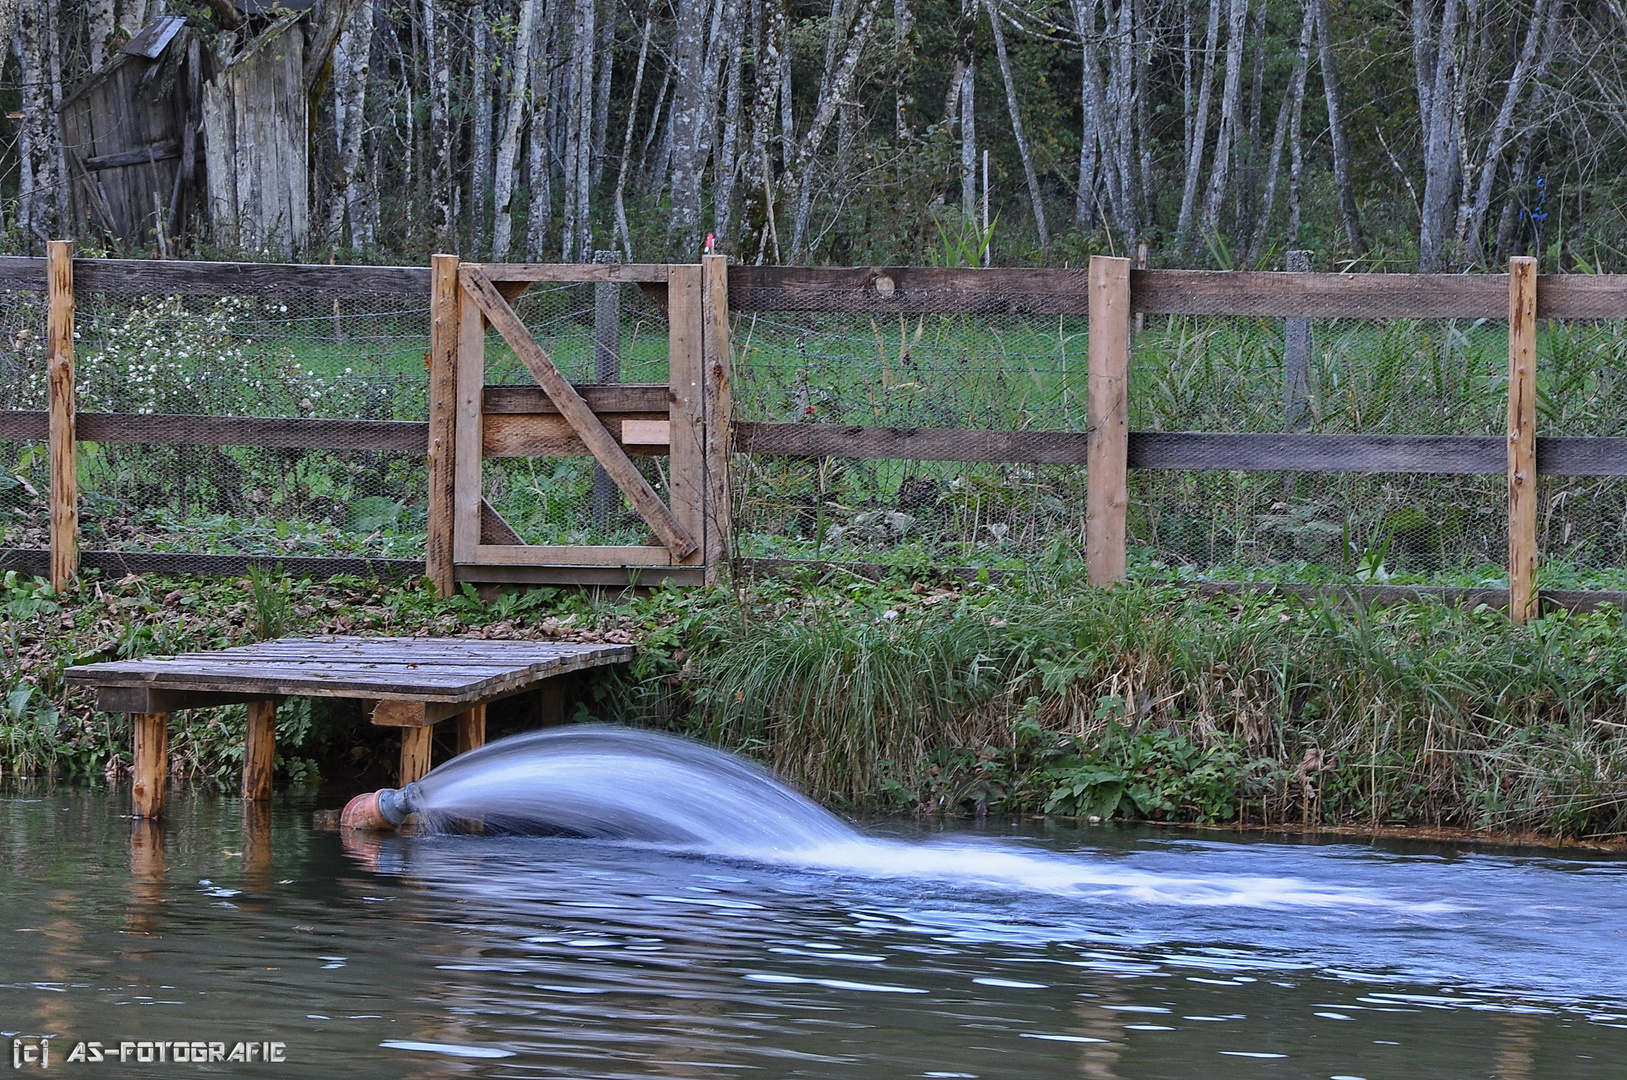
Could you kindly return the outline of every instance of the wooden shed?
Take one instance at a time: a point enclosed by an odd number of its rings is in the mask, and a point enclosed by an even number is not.
[[[309,239],[309,142],[303,11],[285,13],[249,40],[238,53],[224,59],[202,95],[209,211],[217,242],[244,249],[287,256],[304,249]]]
[[[102,70],[66,97],[60,107],[64,148],[71,180],[70,222],[77,236],[100,237],[109,248],[122,252],[152,244],[166,254],[171,240],[186,230],[198,207],[199,171],[196,151],[201,111],[202,56],[198,40],[179,15],[156,18],[124,45]]]

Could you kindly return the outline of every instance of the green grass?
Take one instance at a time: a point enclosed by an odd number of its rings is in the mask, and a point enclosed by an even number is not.
[[[92,580],[72,596],[8,574],[0,588],[0,774],[96,781],[128,759],[128,732],[60,676],[70,663],[230,646],[293,626],[301,631],[594,638],[629,633],[641,648],[627,672],[595,675],[578,715],[683,731],[757,757],[829,804],[854,810],[909,809],[930,813],[1037,812],[1175,821],[1332,825],[1430,825],[1595,838],[1627,834],[1627,624],[1614,608],[1511,626],[1499,612],[1420,602],[1360,610],[1270,596],[1206,599],[1175,585],[1133,585],[1099,591],[1060,568],[1041,577],[947,587],[901,577],[877,583],[834,572],[712,590],[661,589],[636,598],[538,590],[482,603],[469,592],[441,601],[420,584],[294,580],[271,574],[224,581],[147,578]],[[357,714],[320,706],[281,714],[279,782],[362,772],[388,783],[395,748]],[[186,778],[231,787],[240,773],[241,710],[180,714],[172,747]]]

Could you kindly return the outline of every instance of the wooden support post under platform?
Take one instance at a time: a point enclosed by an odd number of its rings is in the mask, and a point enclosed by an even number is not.
[[[402,727],[399,786],[403,786],[421,779],[430,771],[432,764],[433,725]]]
[[[485,745],[486,737],[486,721],[487,705],[479,704],[458,715],[458,754],[463,754]]]
[[[138,818],[155,819],[163,817],[168,775],[168,712],[132,713],[134,773],[132,814]]]
[[[276,704],[274,700],[252,702],[248,704],[248,724],[245,748],[242,798],[248,801],[263,801],[271,798],[275,752]]]

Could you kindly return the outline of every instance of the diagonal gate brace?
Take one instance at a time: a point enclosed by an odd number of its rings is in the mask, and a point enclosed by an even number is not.
[[[675,559],[684,559],[699,547],[582,398],[537,343],[497,287],[479,268],[466,264],[458,269],[462,288],[535,377],[552,402],[605,471],[621,489]]]

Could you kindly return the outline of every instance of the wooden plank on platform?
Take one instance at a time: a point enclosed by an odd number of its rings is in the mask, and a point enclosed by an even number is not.
[[[472,266],[459,269],[464,295],[472,299],[565,416],[596,459],[676,558],[683,559],[699,548],[697,543],[651,487],[579,395],[529,333],[522,322],[488,279]]]

